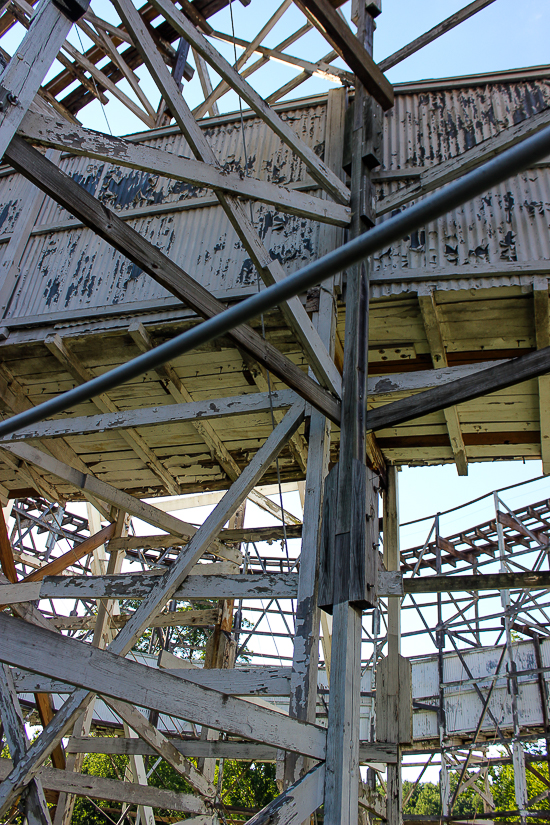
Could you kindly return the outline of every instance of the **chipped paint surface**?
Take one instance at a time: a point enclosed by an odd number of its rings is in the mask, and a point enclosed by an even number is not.
[[[228,297],[256,288],[257,276],[251,261],[224,213],[208,190],[148,173],[114,166],[85,158],[64,158],[60,167],[121,217],[129,210],[138,209],[143,213],[131,219],[130,225],[175,261],[213,293]],[[146,301],[161,306],[171,295],[88,229],[77,227],[55,230],[55,226],[71,222],[71,216],[51,200],[46,198],[37,220],[38,233],[32,235],[21,264],[22,275],[12,299],[7,318],[13,319],[32,318],[54,312],[89,311],[94,314],[102,307],[125,307]],[[291,184],[306,179],[305,165],[258,118],[250,118],[244,124],[244,146],[240,121],[212,125],[205,132],[225,170],[284,184]],[[273,207],[257,203],[253,208],[253,220],[263,243],[288,273],[300,268],[316,257],[318,228],[314,222],[275,211]],[[317,103],[283,113],[285,118],[308,144],[321,155],[324,149],[325,105]],[[21,207],[17,192],[21,187],[19,176],[0,178],[0,232],[10,232]],[[149,138],[144,144],[190,157],[189,147],[180,134]],[[182,209],[191,198],[206,197],[207,203],[202,208]]]
[[[373,286],[373,298],[417,290],[416,284],[399,281],[399,270],[446,269],[446,279],[437,287],[448,290],[463,289],[473,286],[522,285],[532,282],[532,277],[519,270],[503,276],[483,275],[483,265],[517,264],[550,259],[549,211],[550,207],[550,167],[541,167],[522,174],[405,238],[374,256],[373,271],[386,275],[395,273],[396,282]],[[384,170],[404,171],[431,167],[455,157],[506,129],[550,107],[550,82],[546,80],[515,81],[508,83],[501,82],[468,88],[397,95],[395,108],[385,116]],[[407,178],[378,183],[378,197],[382,199],[411,181]],[[474,285],[469,278],[476,278]]]

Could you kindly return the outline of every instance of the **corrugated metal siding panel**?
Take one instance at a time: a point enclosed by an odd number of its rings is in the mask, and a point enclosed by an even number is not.
[[[399,270],[424,269],[429,280],[429,268],[456,269],[457,277],[438,281],[438,290],[453,290],[477,287],[524,285],[532,283],[532,276],[519,274],[494,277],[476,273],[476,264],[550,260],[550,241],[548,214],[550,206],[550,168],[538,168],[522,174],[458,209],[376,255],[372,262],[372,271],[395,277],[395,281],[372,285],[372,298],[416,291],[415,283],[399,282]],[[396,96],[396,106],[385,117],[384,168],[388,170],[416,169],[435,165],[459,154],[550,106],[550,81],[539,80],[415,94]],[[378,185],[378,197],[382,198],[402,187],[405,182],[388,181]]]
[[[550,106],[550,80],[542,79],[523,82],[497,83],[471,87],[396,95],[394,107],[385,115],[384,152],[384,169],[389,170],[400,170],[435,165],[459,154],[508,127],[518,123]]]
[[[36,235],[31,238],[21,263],[22,276],[9,308],[7,319],[29,318],[56,311],[68,312],[152,301],[163,302],[170,294],[89,230],[77,228]],[[132,219],[130,225],[174,260],[210,291],[230,296],[256,283],[256,273],[248,256],[222,209],[216,206]],[[206,192],[186,184],[146,173],[115,167],[84,158],[65,158],[60,166],[109,207],[120,214],[127,209],[162,204],[178,203]],[[275,211],[272,207],[257,203],[252,210],[254,222],[265,245],[289,273],[307,264],[316,255],[318,227],[315,223]],[[258,119],[244,121],[249,174],[283,183],[295,182],[305,176],[305,165]],[[246,167],[241,129],[239,122],[207,129],[209,140],[227,168],[242,171]],[[325,106],[316,105],[284,114],[303,138],[322,154],[325,123]],[[36,224],[45,227],[72,219],[70,215],[49,199],[45,199]],[[182,135],[171,135],[147,141],[150,145],[187,155],[191,155]],[[7,195],[11,192],[9,179],[0,180],[0,204],[3,184]],[[18,210],[19,198],[16,202],[10,193],[11,211]]]

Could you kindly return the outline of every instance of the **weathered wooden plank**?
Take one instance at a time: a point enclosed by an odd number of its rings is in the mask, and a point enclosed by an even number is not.
[[[10,753],[15,765],[22,757],[26,751],[28,740],[23,717],[10,669],[3,664],[0,668],[0,718],[2,722],[5,736]],[[23,802],[27,825],[51,825],[51,820],[40,779],[34,779],[31,784],[26,798]]]
[[[326,166],[310,148],[303,143],[291,126],[281,119],[266,103],[262,98],[194,27],[174,5],[164,0],[155,0],[154,5],[158,10],[170,23],[239,95],[306,164],[312,177],[340,203],[349,203],[349,191],[336,174]]]
[[[481,590],[531,589],[550,589],[550,573],[546,571],[540,572],[516,573],[485,573],[481,575],[456,575],[428,576],[403,579],[403,593],[429,593],[463,591],[473,592]]]
[[[392,54],[383,60],[378,64],[378,68],[383,72],[387,71],[428,44],[432,42],[461,23],[492,3],[495,0],[475,0],[465,7],[447,18],[408,44]]]
[[[524,355],[480,372],[453,381],[445,386],[437,387],[414,396],[385,405],[377,410],[367,412],[367,429],[377,430],[403,423],[433,412],[489,394],[550,372],[550,346],[535,352]]]
[[[210,758],[222,758],[255,761],[276,761],[276,749],[259,743],[231,741],[219,741],[187,740],[178,737],[171,740],[178,751],[188,756]],[[140,740],[117,737],[70,737],[67,746],[67,752],[115,754],[120,753],[150,755],[155,753],[152,747]],[[388,743],[375,743],[361,742],[360,747],[360,762],[371,762],[394,763],[396,756],[396,746]]]
[[[338,14],[331,3],[327,0],[294,0],[299,7],[315,25],[349,66],[364,86],[385,111],[393,107],[394,97],[393,90],[391,85],[358,38],[353,33],[345,21]]]
[[[307,821],[316,810],[323,804],[324,796],[325,768],[324,763],[316,766],[293,785],[288,788],[249,820],[247,825],[287,825]]]
[[[189,660],[182,660],[178,661],[178,657],[163,651],[160,655],[158,663],[160,668],[176,676],[182,675],[184,679],[232,695],[248,695],[257,694],[279,696],[290,695],[290,684],[291,668],[285,667],[258,667],[225,669],[215,668],[209,669],[201,668],[189,669],[186,665]]]
[[[232,598],[239,599],[296,598],[298,583],[298,573],[269,573],[254,575],[189,575],[174,594],[174,598],[183,600],[224,599]],[[49,577],[42,581],[39,598],[143,598],[149,594],[155,585],[154,579],[161,575],[159,570],[154,575],[152,570],[150,575],[125,573],[121,575]],[[17,599],[17,590],[11,596]],[[3,588],[0,593],[3,600]]]
[[[168,790],[89,775],[71,773],[53,768],[41,768],[38,773],[38,777],[45,788],[93,798],[140,805],[148,805],[155,808],[162,808],[190,813],[206,813],[208,809],[205,803],[198,797],[191,794],[181,794]],[[4,780],[8,777],[12,763],[7,759],[0,759],[0,778]]]
[[[73,23],[53,2],[42,3],[33,18],[29,29],[8,65],[4,70],[1,77],[2,85],[14,97],[7,101],[0,115],[0,158],[4,155],[6,149],[58,53]]]
[[[212,296],[210,292],[199,284],[165,255],[88,193],[68,176],[61,172],[21,138],[15,135],[7,151],[10,163],[39,187],[136,264],[154,279],[203,317],[212,317],[223,311],[224,306]],[[306,400],[338,423],[340,414],[340,403],[330,394],[248,326],[239,326],[228,333],[238,345],[301,395],[307,396]]]
[[[212,609],[176,611],[161,614],[152,619],[150,627],[210,627],[216,624],[219,618],[220,612],[218,608],[210,608]],[[60,630],[73,630],[94,629],[96,622],[96,616],[60,616],[49,620],[51,625]],[[118,614],[111,617],[110,625],[114,628],[119,628],[125,625],[129,618],[129,614]]]
[[[51,562],[36,570],[31,573],[22,580],[21,585],[32,582],[37,582],[41,580],[46,576],[54,576],[95,550],[106,542],[113,536],[116,524],[112,523],[94,535],[75,545],[66,553],[56,558]]]
[[[269,204],[284,212],[306,218],[341,226],[348,226],[350,219],[349,207],[303,193],[265,181],[224,171],[209,163],[182,157],[173,153],[106,135],[71,124],[59,118],[48,118],[34,110],[26,115],[18,130],[19,134],[37,145],[53,147],[79,155],[93,158],[122,166],[158,174],[174,180],[181,180],[199,187],[216,189]]]
[[[435,370],[423,370],[415,372],[398,373],[379,376],[369,376],[368,381],[368,392],[370,400],[374,403],[377,396],[401,392],[412,392],[416,390],[427,389],[449,383],[464,376],[473,374],[503,362],[501,361],[487,361],[477,363],[444,368]]]
[[[3,642],[0,652],[0,660],[12,665],[28,668],[31,664],[33,670],[96,692],[180,718],[188,718],[194,722],[285,749],[295,750],[320,759],[324,759],[326,734],[323,728],[293,720],[279,713],[198,685],[156,669],[150,668],[66,637],[36,628],[30,633],[28,627],[4,614],[0,614],[0,626]]]
[[[4,605],[14,604],[29,601],[34,601],[40,597],[41,582],[35,582],[26,584],[2,585],[0,588],[0,603]]]

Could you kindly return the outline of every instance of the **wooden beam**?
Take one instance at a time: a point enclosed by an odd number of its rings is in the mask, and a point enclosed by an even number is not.
[[[219,608],[206,608],[208,609],[176,611],[162,613],[151,620],[150,627],[213,627],[219,619],[220,613]],[[93,616],[58,616],[50,619],[50,624],[60,630],[85,630],[94,628],[97,618]],[[110,624],[113,629],[123,627],[130,618],[130,613],[112,615]]]
[[[122,438],[143,463],[154,474],[164,487],[168,495],[178,495],[181,491],[178,481],[148,446],[143,437],[131,427],[120,432]],[[46,337],[45,344],[48,349],[74,379],[79,384],[85,383],[95,377],[92,371],[85,367],[68,348],[58,333],[52,333]],[[92,399],[92,403],[102,412],[119,413],[118,409],[106,392]]]
[[[22,712],[13,681],[11,669],[3,664],[0,668],[0,717],[3,724],[6,741],[13,761],[16,765],[25,753],[28,745],[28,740]],[[26,798],[23,802],[27,825],[51,825],[51,819],[40,779],[34,779],[29,788]]]
[[[161,669],[176,676],[181,676],[186,680],[233,695],[243,696],[257,694],[275,696],[288,696],[290,692],[291,667],[266,667],[234,668],[230,669],[222,668],[188,668],[189,660],[183,660],[163,650],[159,657],[158,664]]]
[[[376,211],[379,216],[400,208],[412,200],[416,199],[455,179],[477,167],[514,145],[538,131],[550,123],[550,109],[546,109],[541,112],[532,116],[518,124],[504,129],[497,135],[487,139],[470,149],[455,157],[422,171],[419,180],[392,193],[378,203]],[[453,277],[457,277],[456,268]]]
[[[210,451],[213,460],[217,462],[231,481],[235,481],[241,473],[240,468],[209,422],[201,418],[200,422],[197,418],[191,422],[194,429],[198,432]],[[155,370],[172,396],[178,402],[194,403],[192,397],[170,363],[167,363]],[[133,340],[141,352],[147,352],[154,349],[153,343],[145,327],[139,321],[130,325],[129,332]],[[259,492],[253,490],[248,497],[262,508],[281,518],[281,508]],[[291,516],[290,521],[298,522]],[[271,412],[271,404],[267,407]]]
[[[481,396],[487,395],[550,372],[550,346],[541,350],[513,359],[499,365],[453,381],[444,386],[434,388],[405,399],[393,402],[367,414],[367,427],[375,431],[410,421],[414,419]]]
[[[458,25],[495,1],[493,0],[475,0],[465,7],[447,18],[443,21],[383,60],[377,65],[381,72],[385,72],[421,49]]]
[[[247,825],[292,825],[290,824],[310,821],[312,814],[323,804],[325,775],[325,764],[319,764],[281,794],[255,815],[248,820]]]
[[[390,109],[395,101],[392,87],[361,42],[353,33],[345,21],[338,14],[329,0],[295,0],[297,5],[328,41],[349,66],[362,84],[380,105],[385,110]]]
[[[264,574],[204,575],[190,574],[174,594],[175,599],[188,601],[210,599],[264,599],[268,596],[283,599],[296,598],[298,583],[298,573],[268,573]],[[73,576],[49,577],[44,580],[40,592],[40,598],[144,598],[150,593],[160,572],[155,575],[149,575],[129,573],[105,576]],[[21,601],[28,599],[27,590],[22,590]],[[18,598],[15,591],[9,598],[14,600]],[[4,597],[0,588],[0,600]]]
[[[2,75],[2,85],[12,96],[5,104],[0,114],[0,158],[2,157],[14,134],[35,96],[43,80],[55,59],[68,33],[72,27],[73,21],[63,14],[51,0],[40,5],[38,12],[34,15],[29,29]]]
[[[101,415],[77,416],[65,419],[58,419],[39,423],[30,428],[0,439],[0,443],[46,438],[56,438],[137,427],[150,427],[185,422],[200,424],[209,420],[226,417],[270,412],[271,406],[269,393],[256,393],[239,396],[199,401],[185,401],[180,403],[108,413]],[[290,408],[298,397],[292,390],[274,390],[271,394],[273,409],[277,411]],[[423,386],[433,386],[433,383],[425,382]],[[186,398],[180,391],[178,398]],[[177,394],[170,392],[175,399]],[[169,391],[174,384],[170,382]]]
[[[183,776],[187,783],[205,799],[213,801],[217,794],[215,786],[202,775],[191,761],[179,752],[177,748],[152,724],[147,720],[139,710],[124,702],[111,697],[103,699],[109,707],[129,726],[135,731],[142,740],[152,747],[155,753],[162,757],[179,775]]]
[[[40,581],[46,576],[55,576],[102,545],[114,535],[115,528],[115,524],[111,523],[99,532],[80,543],[74,545],[72,549],[47,564],[36,570],[21,580],[21,584]]]
[[[195,527],[136,498],[92,476],[80,472],[58,460],[26,444],[12,444],[5,447],[7,451],[36,465],[47,472],[57,476],[76,488],[88,492],[94,496],[157,527],[170,533],[188,539],[198,531]]]
[[[92,691],[180,718],[186,718],[194,722],[285,749],[296,750],[319,759],[324,759],[326,731],[317,725],[301,723],[280,713],[196,684],[99,649],[70,638],[36,628],[30,634],[29,627],[4,614],[0,614],[0,626],[3,636],[0,661],[19,667],[32,667],[33,672],[39,672]]]
[[[64,771],[53,768],[43,768],[38,771],[38,778],[45,788],[86,797],[105,800],[179,811],[186,813],[205,814],[210,808],[197,796],[116,780]],[[0,778],[4,780],[10,775],[11,761],[7,759],[0,759]]]
[[[369,400],[373,401],[378,397],[400,392],[412,392],[423,389],[428,389],[450,383],[458,378],[473,374],[501,363],[502,361],[488,361],[431,370],[420,370],[415,372],[395,373],[379,376],[372,376],[368,378],[368,390]]]
[[[197,158],[218,167],[219,161],[180,93],[176,83],[156,50],[139,14],[130,0],[115,0],[116,9],[128,30],[134,33],[138,47],[147,66],[178,124]],[[341,392],[341,377],[336,367],[319,338],[298,296],[294,296],[279,306],[284,318],[295,333],[320,384],[338,396]],[[268,285],[285,280],[286,274],[279,260],[273,258],[265,246],[253,224],[250,214],[238,199],[218,191],[216,195],[223,209],[250,257],[261,279]],[[205,45],[206,50],[219,55],[174,6],[169,1],[170,13],[175,15],[182,24],[182,35],[189,40],[185,31],[191,29]],[[191,43],[200,51],[191,38]]]
[[[17,133],[37,145],[52,147],[80,156],[91,157],[120,166],[161,175],[171,179],[185,181],[195,186],[221,190],[231,194],[267,203],[284,212],[340,226],[348,226],[350,219],[350,208],[265,181],[224,171],[210,163],[182,157],[173,153],[100,133],[66,122],[62,118],[48,117],[37,111],[29,111],[20,126]]]
[[[436,369],[448,367],[447,355],[441,331],[441,323],[438,308],[435,300],[434,291],[430,290],[427,294],[417,294],[423,323],[434,368]],[[459,476],[466,476],[468,472],[468,466],[466,452],[457,409],[453,406],[443,410],[452,451]]]
[[[111,644],[109,650],[120,657],[126,655],[152,619],[175,593],[194,565],[217,536],[223,526],[239,506],[302,422],[304,415],[304,404],[300,403],[292,408],[258,451],[246,469],[197,531],[195,536],[180,553],[176,560],[159,579],[125,626]],[[62,738],[67,729],[73,724],[80,711],[92,701],[94,695],[84,688],[74,691],[52,722],[32,744],[23,760],[15,767],[9,778],[0,785],[0,815],[10,807],[18,796],[19,790],[33,778],[42,762]],[[206,722],[207,726],[217,727],[209,717]],[[108,692],[102,684],[101,692]],[[101,650],[97,654],[105,655]],[[250,710],[243,718],[250,715]]]
[[[342,182],[297,135],[290,125],[281,119],[265,102],[262,98],[237,72],[169,0],[153,0],[153,5],[190,44],[256,113],[298,156],[307,166],[312,177],[339,203],[349,203],[349,190]]]
[[[511,589],[533,590],[540,589],[550,589],[550,572],[542,572],[514,573],[500,573],[476,575],[458,575],[426,576],[403,579],[403,589],[405,594],[449,592],[459,591],[472,592],[483,590],[493,590],[497,591]]]
[[[21,138],[15,135],[7,152],[10,161],[25,177],[29,177],[33,182],[136,264],[159,283],[187,304],[202,317],[211,317],[223,311],[224,306],[178,266],[137,232],[128,226],[69,177],[61,172]],[[238,345],[301,395],[307,396],[307,400],[338,423],[340,414],[340,404],[334,397],[305,374],[293,363],[248,326],[241,326],[228,333]]]

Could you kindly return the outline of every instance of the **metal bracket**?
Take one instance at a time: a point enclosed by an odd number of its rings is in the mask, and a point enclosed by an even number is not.
[[[15,105],[18,101],[17,96],[11,92],[1,85],[0,86],[0,112],[2,112],[9,108],[10,105]]]
[[[71,21],[75,22],[81,18],[88,9],[90,0],[53,0],[54,5]]]

